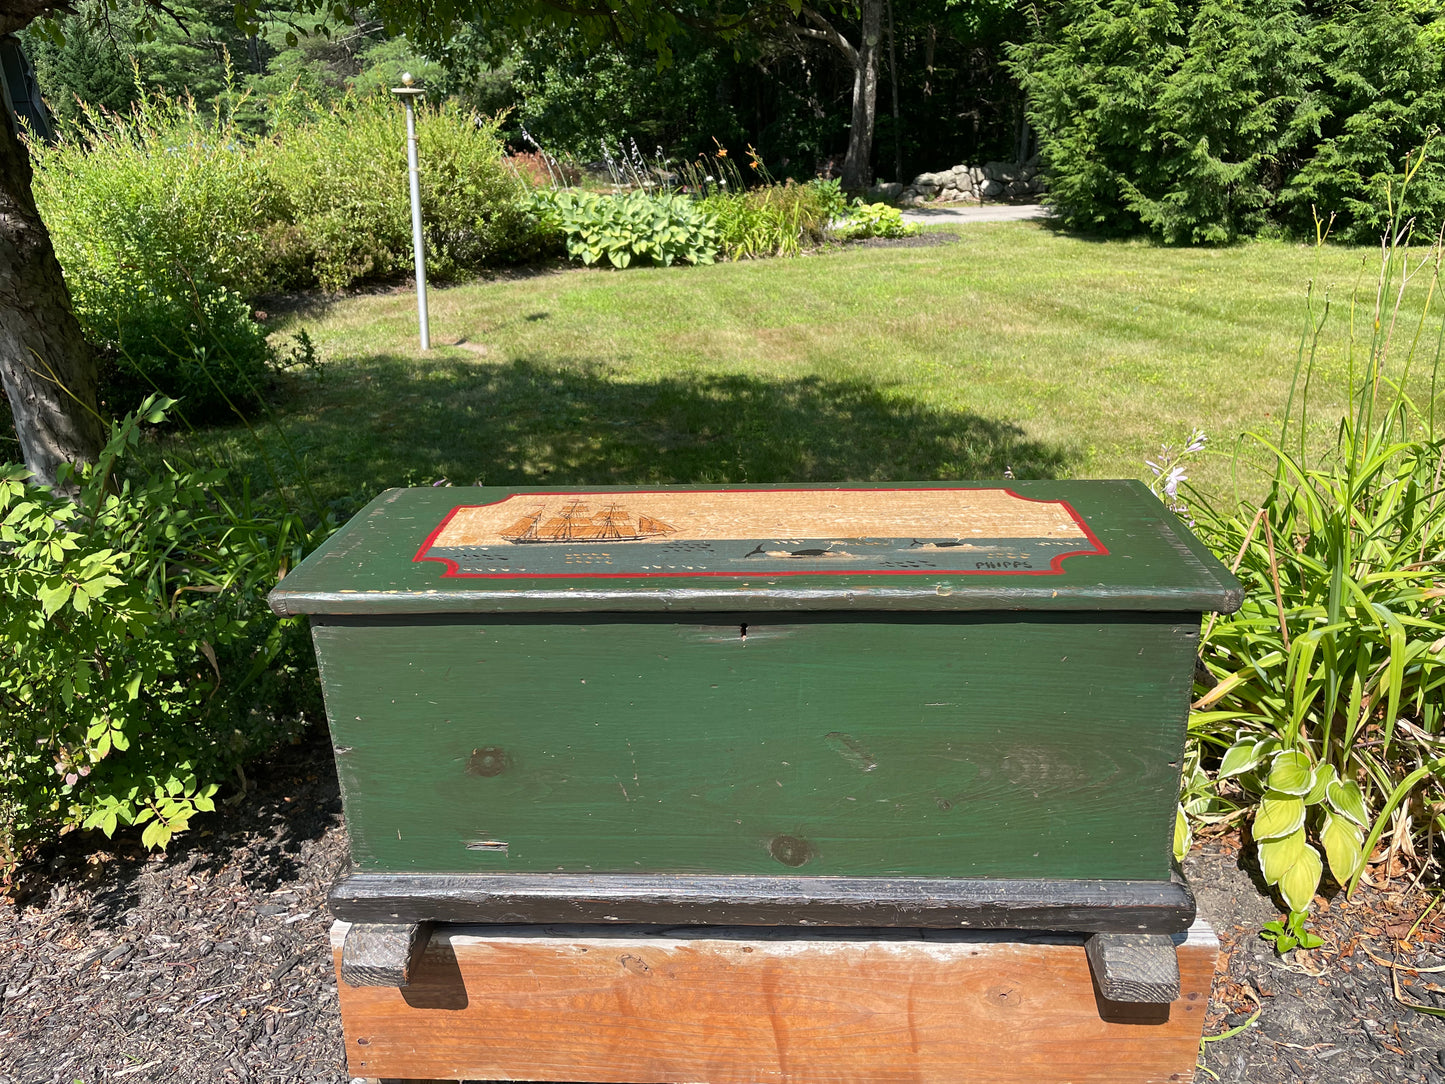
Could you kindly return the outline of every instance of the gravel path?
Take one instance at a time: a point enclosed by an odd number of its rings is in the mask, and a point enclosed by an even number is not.
[[[1015,221],[1046,218],[1047,210],[1040,204],[995,204],[979,205],[953,204],[940,207],[928,207],[905,209],[902,216],[904,221],[930,225],[943,225],[961,223]]]
[[[320,734],[255,770],[248,792],[209,827],[178,839],[168,854],[151,858],[124,842],[95,851],[73,836],[22,872],[13,901],[0,904],[0,1084],[275,1082],[341,1084],[346,1078],[324,894],[346,863],[346,843],[330,749]],[[1436,909],[1407,941],[1428,895],[1362,890],[1349,905],[1337,900],[1319,917],[1325,948],[1280,959],[1255,933],[1276,911],[1258,891],[1235,843],[1215,841],[1192,856],[1187,868],[1203,910],[1218,930],[1227,953],[1217,974],[1206,1033],[1218,1034],[1260,1016],[1238,1035],[1206,1044],[1199,1080],[1257,1084],[1414,1082],[1445,1084],[1445,1021],[1411,1011],[1396,996],[1389,965],[1395,965],[1403,998],[1445,1007],[1445,925]]]

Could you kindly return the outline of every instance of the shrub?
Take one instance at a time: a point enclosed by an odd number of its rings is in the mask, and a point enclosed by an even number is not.
[[[289,97],[268,104],[277,129],[271,138],[254,139],[238,128],[233,111],[201,115],[192,102],[155,96],[141,101],[128,116],[93,109],[55,145],[34,145],[35,191],[87,336],[103,347],[103,397],[110,403],[130,403],[154,389],[180,399],[193,422],[248,410],[266,398],[278,360],[250,309],[256,295],[316,283],[333,290],[410,271],[413,259],[403,113],[389,97],[344,100],[328,109]],[[535,258],[548,244],[521,198],[527,188],[505,164],[494,121],[482,120],[450,104],[421,110],[422,192],[430,274],[443,280],[488,266]]]
[[[298,620],[277,621],[266,608],[264,594],[315,539],[296,516],[256,507],[245,494],[228,489],[221,474],[165,467],[131,478],[122,476],[123,461],[139,442],[142,422],[159,423],[170,401],[154,397],[116,426],[96,465],[81,470],[76,500],[27,483],[23,466],[0,468],[0,631],[0,868],[14,860],[18,844],[56,832],[95,826],[110,834],[120,825],[144,825],[143,843],[162,847],[198,813],[211,810],[219,784],[237,765],[293,729],[319,702],[304,626]]]
[[[872,237],[895,238],[915,235],[921,232],[921,226],[905,223],[900,209],[884,203],[863,203],[861,199],[855,199],[852,207],[848,209],[846,217],[834,228],[835,235],[844,240],[859,240]]]
[[[1445,123],[1445,14],[1391,0],[1368,0],[1364,4],[1308,7],[1286,0],[1066,0],[1034,41],[1011,48],[1011,66],[1030,98],[1030,120],[1038,131],[1049,179],[1049,202],[1067,226],[1107,232],[1146,231],[1168,242],[1224,243],[1271,226],[1310,232],[1314,211],[1339,212],[1338,235],[1371,242],[1398,209],[1406,155]],[[1414,180],[1406,211],[1433,227],[1445,219],[1445,167],[1431,163]]]
[[[1381,837],[1408,851],[1414,833],[1443,826],[1438,795],[1445,773],[1439,745],[1445,724],[1445,584],[1445,444],[1404,392],[1419,335],[1407,345],[1405,361],[1391,364],[1390,351],[1405,280],[1418,274],[1427,316],[1438,285],[1439,251],[1413,256],[1399,244],[1386,247],[1369,337],[1351,341],[1351,412],[1339,421],[1335,446],[1314,462],[1306,453],[1307,396],[1317,359],[1309,351],[1279,439],[1254,438],[1275,466],[1264,500],[1219,507],[1195,494],[1191,507],[1204,540],[1236,569],[1248,592],[1241,612],[1209,623],[1200,654],[1210,679],[1200,685],[1190,728],[1198,762],[1213,769],[1213,782],[1192,771],[1184,807],[1206,821],[1248,810],[1262,871],[1292,912],[1290,924],[1275,931],[1284,949],[1297,934],[1326,867],[1338,884],[1353,888]],[[1351,328],[1365,326],[1352,311]],[[1316,329],[1325,316],[1311,312]]]
[[[349,97],[330,109],[310,116],[299,110],[281,112],[271,157],[275,180],[286,196],[285,219],[296,226],[296,238],[317,281],[327,290],[339,290],[360,281],[382,279],[413,269],[412,238],[403,113],[388,95],[361,100]],[[495,120],[480,118],[452,102],[418,109],[421,193],[429,276],[443,281],[486,266],[533,258],[544,243],[522,200],[527,186],[507,167]]]
[[[107,357],[105,398],[133,402],[132,391],[159,388],[186,399],[187,413],[200,418],[259,401],[267,382],[272,357],[262,329],[253,322],[246,298],[269,285],[269,268],[256,259],[269,225],[282,215],[282,193],[274,183],[264,154],[237,131],[228,115],[201,116],[192,102],[153,98],[139,103],[130,117],[94,109],[87,116],[87,127],[71,123],[58,143],[33,145],[36,201],[49,229],[79,318],[89,337],[103,348]]]
[[[624,194],[608,195],[570,189],[553,192],[538,191],[533,199],[544,228],[561,231],[569,255],[589,266],[605,260],[615,268],[626,268],[635,261],[668,266],[679,260],[697,265],[714,263],[720,240],[713,214],[686,196],[635,191]]]

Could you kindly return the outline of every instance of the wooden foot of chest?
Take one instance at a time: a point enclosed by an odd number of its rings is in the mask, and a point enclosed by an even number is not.
[[[343,941],[339,958],[339,975],[344,984],[354,987],[382,987],[401,988],[409,985],[418,960],[425,950],[431,929],[431,923],[387,924],[358,923],[350,925]]]
[[[710,1084],[958,1084],[1189,1082],[1192,1078],[1219,946],[1211,929],[1200,920],[1185,934],[1165,938],[1178,973],[1178,991],[1170,1002],[1118,1002],[1103,989],[1134,994],[1167,992],[1161,982],[1131,974],[1111,942],[1090,946],[1086,936],[1007,931],[591,926],[436,926],[402,987],[338,985],[351,1075],[387,1079],[582,1081],[643,1084],[689,1081]],[[352,926],[338,921],[331,934],[339,972]],[[1151,941],[1142,951],[1157,966],[1162,960]]]
[[[1085,943],[1085,951],[1096,982],[1103,996],[1111,1001],[1168,1004],[1180,996],[1180,974],[1175,945],[1171,937],[1160,935],[1106,934],[1091,935]]]

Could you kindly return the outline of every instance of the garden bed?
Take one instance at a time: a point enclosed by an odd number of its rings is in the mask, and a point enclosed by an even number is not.
[[[257,769],[249,792],[213,826],[178,838],[168,853],[147,858],[131,837],[93,851],[97,840],[71,838],[19,871],[14,901],[0,902],[0,1084],[48,1081],[331,1082],[347,1081],[325,906],[325,893],[348,859],[330,747],[322,734],[316,732]],[[1238,1035],[1205,1044],[1205,1062],[1196,1079],[1259,1084],[1445,1080],[1445,1021],[1414,1012],[1396,1000],[1386,960],[1396,962],[1404,997],[1445,1007],[1445,975],[1422,970],[1445,965],[1445,920],[1437,909],[1404,941],[1430,897],[1398,877],[1394,888],[1362,888],[1351,903],[1337,899],[1316,918],[1324,947],[1279,957],[1255,934],[1276,912],[1240,862],[1238,841],[1226,836],[1198,847],[1187,866],[1203,911],[1217,928],[1226,953],[1216,976],[1206,1033],[1215,1035],[1260,1016]]]

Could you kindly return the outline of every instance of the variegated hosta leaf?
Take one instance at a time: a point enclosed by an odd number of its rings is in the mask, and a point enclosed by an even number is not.
[[[1336,774],[1334,768],[1327,764],[1321,764],[1315,767],[1316,780],[1314,785],[1304,799],[1307,806],[1312,806],[1318,804],[1325,799],[1328,785],[1336,780]]]
[[[1329,806],[1336,812],[1348,818],[1362,827],[1369,827],[1369,817],[1365,804],[1363,794],[1359,786],[1351,780],[1341,780],[1327,787],[1326,796]]]
[[[1305,814],[1305,805],[1302,798],[1283,794],[1268,795],[1261,801],[1254,818],[1252,832],[1256,840],[1279,838],[1295,831],[1303,826]]]
[[[1175,859],[1182,862],[1188,853],[1192,842],[1192,834],[1185,811],[1181,805],[1177,810],[1173,842],[1173,851]]]
[[[1300,859],[1309,847],[1306,841],[1303,826],[1281,838],[1257,842],[1257,849],[1263,877],[1268,884],[1277,884],[1282,876]]]
[[[1281,895],[1291,910],[1303,912],[1309,908],[1319,884],[1323,869],[1323,865],[1317,852],[1306,844],[1304,851],[1296,862],[1281,875],[1277,886]]]
[[[1333,877],[1339,884],[1344,885],[1353,877],[1363,861],[1363,833],[1361,828],[1344,817],[1327,814],[1319,836]]]
[[[1267,784],[1270,789],[1286,794],[1303,796],[1309,793],[1315,784],[1315,777],[1312,765],[1308,756],[1297,750],[1285,750],[1274,757],[1268,777]]]
[[[1261,758],[1258,747],[1259,743],[1252,739],[1246,739],[1236,743],[1227,750],[1223,756],[1217,774],[1218,778],[1227,778],[1250,770],[1259,764]]]

